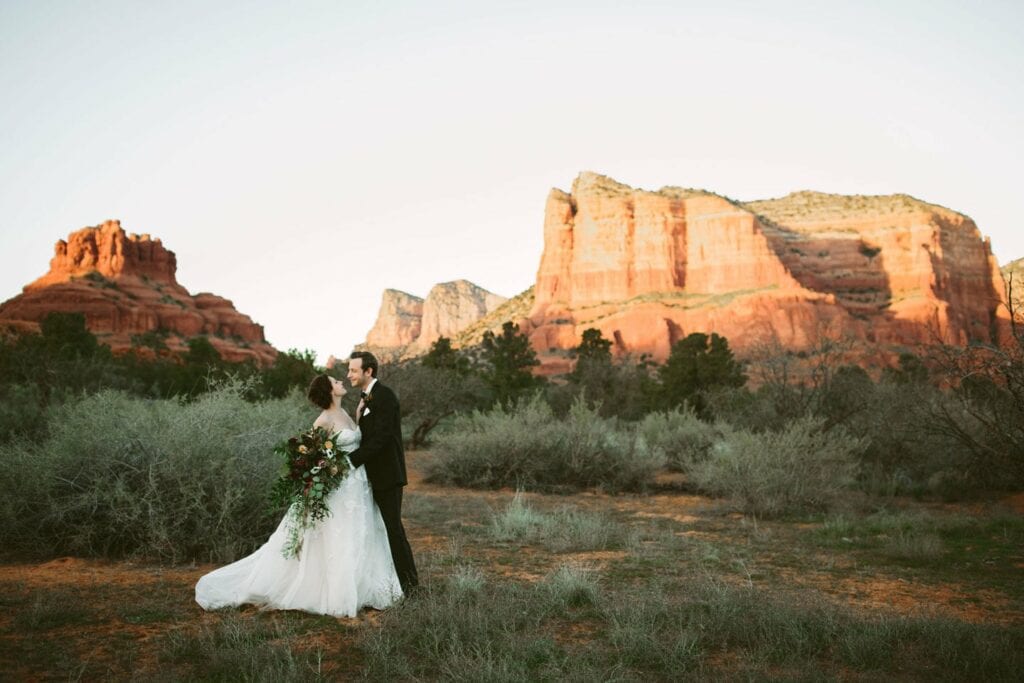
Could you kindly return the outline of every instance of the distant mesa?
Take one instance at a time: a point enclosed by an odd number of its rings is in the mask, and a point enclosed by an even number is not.
[[[464,279],[434,285],[425,299],[398,290],[388,289],[384,291],[376,323],[367,335],[367,340],[356,348],[371,350],[382,359],[394,360],[424,355],[436,340],[443,336],[451,338],[504,304],[508,300]]]
[[[598,328],[619,356],[648,354],[653,360],[665,361],[673,344],[693,331],[723,334],[741,355],[767,346],[788,351],[807,350],[825,338],[847,338],[859,346],[863,358],[921,344],[1000,343],[1009,332],[1002,274],[989,246],[970,217],[905,195],[851,196],[804,191],[769,200],[741,203],[705,190],[668,187],[655,191],[638,190],[596,173],[584,172],[577,177],[570,192],[554,189],[548,195],[544,216],[544,248],[533,288],[513,299],[517,306],[501,311],[505,319],[519,323],[541,357],[545,372],[567,367],[567,351],[578,345],[585,329]],[[428,301],[389,289],[367,344],[390,342],[406,357],[422,353],[440,328],[426,329]],[[461,345],[476,344],[484,328],[501,328],[493,308],[475,321],[453,315],[444,333]]]
[[[265,366],[273,363],[279,352],[266,342],[262,326],[235,309],[231,301],[210,293],[191,294],[176,281],[176,256],[148,234],[127,234],[117,220],[73,232],[64,240],[58,240],[48,273],[23,288],[23,292],[0,305],[0,321],[9,327],[32,330],[50,312],[77,312],[85,314],[87,328],[116,352],[133,348],[133,336],[157,335],[170,352],[185,352],[189,339],[205,335],[224,359],[234,362],[250,360]]]
[[[535,305],[525,326],[537,350],[574,348],[586,327],[598,327],[619,353],[645,353],[664,361],[673,343],[693,331],[722,333],[741,352],[768,343],[790,350],[808,349],[824,337],[846,337],[875,348],[940,342],[959,345],[999,341],[1008,331],[999,265],[970,217],[903,195],[865,197],[799,191],[779,199],[742,203],[702,190],[667,187],[655,192],[638,190],[593,173],[581,173],[569,193],[552,190],[545,211],[545,247],[537,277]]]

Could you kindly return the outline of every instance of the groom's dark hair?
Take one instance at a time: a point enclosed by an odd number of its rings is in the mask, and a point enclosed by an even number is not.
[[[377,378],[379,371],[379,366],[378,361],[372,353],[364,351],[355,351],[350,356],[350,360],[358,359],[362,359],[362,368],[364,371],[368,370],[372,370],[372,377]]]

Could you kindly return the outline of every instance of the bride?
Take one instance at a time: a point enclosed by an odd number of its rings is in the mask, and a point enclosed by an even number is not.
[[[195,587],[196,602],[206,610],[251,603],[274,609],[296,609],[321,614],[352,617],[364,606],[382,609],[392,604],[403,595],[394,566],[384,522],[373,498],[365,467],[352,468],[346,477],[327,499],[331,514],[303,533],[299,557],[287,559],[281,554],[288,537],[289,518],[287,514],[265,544],[249,556],[204,575]],[[313,379],[308,392],[309,400],[323,409],[313,426],[323,428],[333,436],[338,449],[346,454],[359,447],[361,434],[353,419],[340,408],[340,400],[347,393],[341,381],[322,374]]]

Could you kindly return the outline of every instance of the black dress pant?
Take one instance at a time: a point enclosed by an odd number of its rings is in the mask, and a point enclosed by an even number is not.
[[[407,539],[401,519],[401,510],[403,490],[402,485],[383,490],[373,489],[373,497],[377,504],[386,528],[393,562],[403,591],[407,596],[412,588],[418,585],[418,576],[410,546]]]

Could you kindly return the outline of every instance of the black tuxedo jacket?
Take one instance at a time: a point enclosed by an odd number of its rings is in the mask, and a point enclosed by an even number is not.
[[[348,456],[354,467],[365,466],[369,482],[375,490],[384,490],[407,484],[399,402],[393,391],[378,380],[373,386],[366,402],[367,411],[360,417],[361,446]]]

